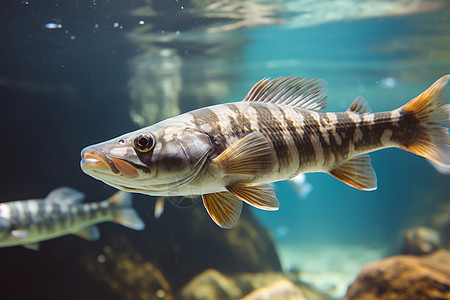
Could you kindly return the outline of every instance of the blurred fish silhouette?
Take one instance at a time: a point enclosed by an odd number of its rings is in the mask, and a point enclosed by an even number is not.
[[[74,234],[88,240],[95,240],[99,238],[99,232],[95,224],[108,221],[112,221],[136,230],[143,230],[145,225],[132,207],[131,194],[123,192],[118,192],[108,199],[101,202],[81,203],[84,198],[83,194],[73,189],[66,187],[54,189],[45,199],[35,199],[0,203],[0,247],[22,245],[28,249],[38,250],[38,242],[70,234]]]
[[[164,210],[165,201],[165,197],[161,196],[157,198],[155,202],[154,215],[156,219],[159,219],[162,214],[163,214]]]
[[[327,173],[355,188],[363,190],[373,190],[377,188],[376,176],[367,153],[386,148],[395,147],[423,156],[442,166],[450,166],[450,140],[448,128],[450,121],[450,107],[445,100],[445,87],[450,77],[446,74],[425,91],[402,107],[388,112],[372,113],[366,101],[361,97],[356,98],[347,111],[338,113],[317,112],[326,107],[327,85],[324,80],[293,77],[279,77],[272,80],[264,79],[253,86],[243,101],[212,106],[199,109],[165,120],[153,125],[83,149],[80,164],[85,173],[121,190],[157,196],[178,195],[201,195],[204,205],[212,219],[222,228],[232,228],[239,219],[243,201],[255,207],[266,210],[278,210],[279,204],[273,189],[269,183],[292,178],[302,173],[315,172]]]
[[[305,199],[309,194],[312,191],[313,187],[310,183],[306,181],[306,175],[302,173],[293,178],[288,180],[288,182],[296,193],[299,198],[301,199]]]

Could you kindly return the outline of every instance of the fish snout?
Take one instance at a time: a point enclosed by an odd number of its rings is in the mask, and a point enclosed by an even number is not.
[[[102,151],[97,150],[92,148],[92,146],[86,148],[82,150],[81,155],[81,160],[80,165],[83,171],[87,173],[91,171],[98,173],[112,172],[112,174],[118,175],[130,178],[134,178],[140,176],[135,166],[123,159],[113,157],[106,154]]]
[[[93,150],[88,147],[82,150],[81,154],[81,158],[80,165],[83,171],[88,171],[89,169],[98,171],[107,169],[115,174],[119,174],[120,170],[116,167],[113,161],[105,154],[99,151]]]

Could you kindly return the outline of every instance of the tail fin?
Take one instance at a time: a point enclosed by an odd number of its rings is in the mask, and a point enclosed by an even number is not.
[[[118,223],[129,228],[137,230],[141,230],[145,228],[145,224],[134,209],[135,208],[131,207],[132,203],[131,194],[121,191],[116,193],[106,201],[109,201],[112,206],[115,207],[115,211],[113,221]]]
[[[438,80],[425,91],[405,105],[400,108],[403,112],[412,112],[419,121],[422,128],[426,130],[412,143],[401,148],[426,158],[442,166],[450,166],[450,138],[449,134],[450,118],[450,105],[446,103],[445,88],[447,83],[450,79],[450,75],[445,75]]]

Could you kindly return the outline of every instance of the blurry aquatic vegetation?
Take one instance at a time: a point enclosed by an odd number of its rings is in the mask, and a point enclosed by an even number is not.
[[[250,41],[246,35],[245,29],[269,25],[281,24],[279,28],[289,29],[310,27],[335,22],[346,22],[371,18],[394,17],[414,14],[423,15],[424,21],[410,26],[420,26],[445,27],[437,33],[427,37],[430,43],[424,43],[421,35],[416,39],[407,35],[375,47],[379,53],[387,52],[391,55],[407,53],[413,48],[415,54],[422,51],[424,55],[404,55],[395,61],[403,62],[411,57],[421,58],[425,55],[447,59],[444,45],[448,40],[447,27],[430,25],[426,20],[426,13],[444,9],[449,6],[443,0],[387,1],[367,0],[363,1],[347,0],[332,1],[324,0],[280,0],[276,1],[206,0],[193,0],[188,2],[166,1],[162,2],[147,0],[145,5],[133,9],[129,15],[139,18],[139,25],[127,32],[128,39],[138,47],[138,54],[129,60],[131,75],[128,85],[131,102],[130,115],[133,122],[140,126],[145,126],[192,109],[225,101],[224,97],[232,90],[240,75],[243,49]],[[419,76],[418,82],[423,79],[419,72],[408,72],[402,69],[402,74],[398,74],[401,80],[409,81],[409,76]],[[435,45],[434,49],[442,49],[429,54],[429,45]]]
[[[394,57],[394,64],[401,68],[401,79],[405,81],[418,83],[432,77],[438,77],[442,74],[447,74],[450,66],[449,52],[450,38],[450,2],[446,1],[429,1],[433,10],[424,10],[412,20],[406,20],[402,23],[405,27],[400,30],[394,38],[388,40],[384,43],[374,46],[376,52]],[[433,11],[433,17],[429,14]]]
[[[172,24],[177,26],[181,23],[186,23],[183,29],[192,29],[192,27],[200,28],[208,33],[226,32],[227,31],[264,25],[278,24],[282,22],[281,6],[253,0],[221,0],[217,1],[209,0],[192,0],[184,4],[178,1],[171,3],[162,4],[155,1],[147,1],[147,5],[133,9],[130,15],[142,17],[151,17],[158,20],[158,26],[166,26]],[[174,14],[178,19],[167,20],[167,14]]]
[[[131,102],[130,117],[137,125],[144,126],[198,107],[218,103],[231,91],[233,83],[238,79],[239,67],[243,46],[249,42],[244,32],[239,29],[281,23],[279,6],[262,4],[252,1],[192,1],[185,5],[174,1],[161,3],[149,1],[147,5],[132,10],[131,15],[140,18],[141,25],[128,32],[128,39],[139,48],[139,53],[128,61],[132,73],[128,83]]]
[[[282,22],[282,18],[280,17],[281,9],[278,5],[272,5],[259,3],[256,1],[242,1],[222,0],[210,4],[203,8],[203,15],[209,19],[220,19],[224,24],[212,26],[205,30],[208,33],[213,33],[222,32],[263,25],[277,24]]]
[[[128,83],[132,105],[130,115],[133,121],[141,126],[149,124],[161,119],[161,116],[172,116],[180,113],[179,102],[179,94],[182,88],[181,67],[181,58],[176,53],[174,49],[154,49],[154,51],[149,51],[139,55],[130,60],[130,64],[133,70],[133,74]]]

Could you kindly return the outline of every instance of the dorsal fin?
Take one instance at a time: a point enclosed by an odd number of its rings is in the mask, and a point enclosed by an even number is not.
[[[67,187],[60,187],[50,192],[44,200],[45,201],[61,204],[71,205],[82,202],[84,198],[84,194],[74,189]]]
[[[347,111],[356,113],[361,114],[371,113],[371,109],[367,101],[361,96],[360,96],[356,98],[347,110]]]
[[[38,251],[39,249],[39,243],[37,242],[33,243],[28,243],[21,245],[26,248],[34,251]]]
[[[269,103],[273,103],[293,106],[304,109],[317,111],[325,108],[328,90],[328,84],[323,80],[319,79],[295,77],[288,76],[290,77],[278,77],[274,79],[265,78],[261,80],[252,87],[246,96],[242,101],[247,101]]]

